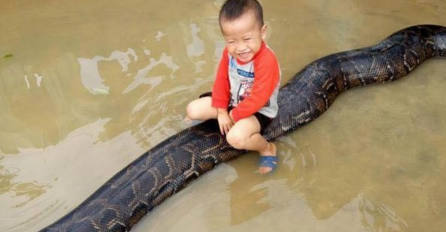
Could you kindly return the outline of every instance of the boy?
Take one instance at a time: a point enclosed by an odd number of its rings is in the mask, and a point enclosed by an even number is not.
[[[227,0],[223,5],[220,11],[219,18],[220,27],[226,44],[219,66],[211,96],[206,96],[193,101],[187,106],[186,120],[205,120],[213,118],[218,120],[221,134],[226,134],[226,141],[236,149],[243,149],[256,151],[260,153],[259,173],[264,174],[270,172],[275,169],[277,163],[276,146],[272,143],[266,141],[261,134],[265,128],[276,115],[278,110],[277,99],[280,83],[280,71],[278,62],[274,54],[264,42],[267,28],[263,21],[263,11],[261,5],[255,0]]]

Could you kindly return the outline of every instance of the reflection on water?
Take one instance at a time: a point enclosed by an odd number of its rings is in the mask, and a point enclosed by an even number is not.
[[[130,56],[132,56],[133,60],[137,61],[138,57],[136,55],[134,50],[129,48],[126,52],[115,51],[107,58],[97,56],[92,59],[82,58],[78,58],[80,66],[80,74],[82,83],[87,90],[88,90],[93,94],[109,94],[109,87],[103,84],[104,80],[101,76],[99,71],[98,64],[99,61],[111,61],[116,60],[120,64],[122,68],[121,72],[126,72],[128,69],[128,65],[131,61]]]
[[[398,217],[396,212],[388,206],[378,202],[374,202],[374,201],[366,198],[362,198],[359,207],[362,214],[361,216],[364,226],[368,227],[373,231],[396,231],[407,230],[408,225],[405,221]]]
[[[111,1],[100,0],[89,3],[63,0],[58,3],[13,1],[0,1],[0,58],[0,76],[0,231],[35,231],[59,218],[81,202],[110,177],[145,151],[182,129],[181,122],[185,105],[199,94],[211,88],[215,69],[224,46],[217,20],[221,0],[151,1]],[[135,231],[392,231],[442,231],[446,226],[446,157],[446,124],[443,91],[446,87],[444,60],[428,61],[405,79],[392,84],[349,91],[341,96],[327,113],[314,122],[277,142],[280,156],[280,167],[274,175],[265,177],[257,175],[257,155],[250,153],[209,173],[164,203],[136,226]],[[446,25],[446,4],[443,0],[377,1],[278,1],[263,0],[268,28],[268,43],[278,55],[282,69],[284,82],[307,63],[331,53],[375,44],[391,33],[409,25],[427,23]]]

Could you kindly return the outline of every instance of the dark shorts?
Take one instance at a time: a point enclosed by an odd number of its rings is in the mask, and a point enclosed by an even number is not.
[[[264,131],[267,126],[271,123],[272,119],[258,112],[257,112],[252,116],[255,116],[258,121],[260,125],[260,134],[263,134]],[[206,97],[212,97],[212,92],[207,92],[200,95],[199,98]],[[233,108],[234,107],[228,107],[228,112],[230,112]]]

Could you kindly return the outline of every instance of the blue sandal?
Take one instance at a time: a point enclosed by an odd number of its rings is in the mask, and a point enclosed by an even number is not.
[[[276,156],[260,156],[259,168],[260,167],[267,167],[271,168],[271,171],[263,174],[266,174],[271,173],[276,169],[277,165],[278,157]]]

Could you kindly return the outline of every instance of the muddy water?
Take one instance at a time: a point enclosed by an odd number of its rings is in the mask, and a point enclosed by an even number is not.
[[[37,2],[20,1],[0,1],[0,231],[35,231],[63,216],[86,198],[111,176],[148,149],[182,129],[181,120],[188,102],[211,87],[215,68],[224,45],[216,19],[222,1],[170,1],[57,1],[45,0]],[[395,83],[352,90],[339,97],[329,111],[313,123],[278,141],[280,167],[274,175],[266,177],[256,175],[257,155],[250,153],[209,173],[161,205],[138,224],[134,231],[423,231],[443,231],[446,226],[446,114],[444,91],[446,87],[445,60],[432,60],[425,63],[408,77]],[[427,23],[446,25],[446,4],[445,0],[373,1],[277,1],[263,0],[268,31],[267,41],[279,58],[283,73],[283,83],[308,63],[327,54],[375,44],[394,31],[410,25]]]

